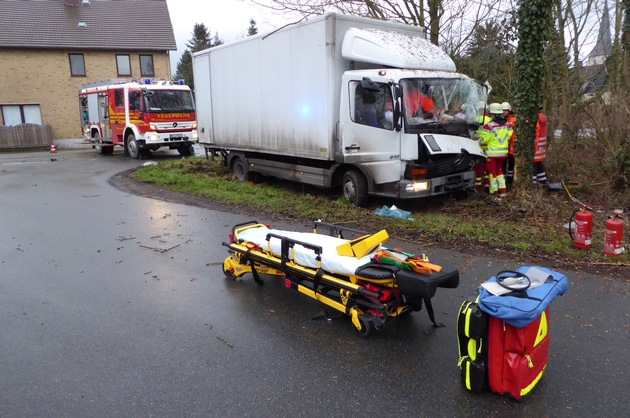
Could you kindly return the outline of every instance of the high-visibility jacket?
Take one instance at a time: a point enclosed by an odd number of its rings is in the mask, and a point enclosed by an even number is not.
[[[516,155],[516,132],[514,129],[514,132],[511,139],[510,138],[509,151],[509,155]],[[515,127],[517,122],[517,118],[512,114],[509,114],[507,118],[508,122],[513,123],[511,124]]]
[[[499,123],[494,120],[484,125],[481,135],[480,144],[481,145],[486,147],[485,152],[487,157],[492,158],[503,157],[507,157],[509,149],[509,143],[514,133],[513,125],[507,121],[504,123]]]
[[[481,138],[481,134],[483,131],[483,126],[484,126],[492,121],[492,120],[493,119],[486,115],[480,115],[476,117],[475,121],[479,124],[480,128],[477,130],[473,132],[473,139],[478,140]]]
[[[543,113],[539,112],[536,127],[535,149],[534,156],[534,162],[542,162],[546,160],[546,153],[548,141],[547,140],[547,118]]]

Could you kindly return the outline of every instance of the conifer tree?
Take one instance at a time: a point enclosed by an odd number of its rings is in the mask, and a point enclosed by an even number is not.
[[[209,30],[203,23],[198,23],[194,25],[192,33],[193,37],[186,43],[187,48],[182,55],[176,67],[176,71],[173,77],[175,80],[183,79],[188,86],[194,91],[194,80],[192,68],[192,53],[223,44],[223,41],[218,37],[218,33],[211,37]]]

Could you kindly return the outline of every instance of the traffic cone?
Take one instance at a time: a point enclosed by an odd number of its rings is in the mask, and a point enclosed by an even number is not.
[[[53,154],[57,153],[54,143],[52,143],[51,146],[50,153]]]

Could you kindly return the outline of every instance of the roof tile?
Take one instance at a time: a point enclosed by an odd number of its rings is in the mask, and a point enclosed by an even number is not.
[[[84,49],[169,50],[177,49],[167,5],[165,0],[127,0],[123,1],[101,0],[91,0],[89,4],[67,5],[64,0],[0,0],[0,47]],[[86,27],[79,27],[79,22],[85,22]]]

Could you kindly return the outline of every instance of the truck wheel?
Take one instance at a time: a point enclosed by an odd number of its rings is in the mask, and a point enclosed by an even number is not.
[[[99,134],[95,132],[92,136],[94,147],[96,150],[97,154],[107,155],[111,155],[113,152],[113,146],[103,146],[104,142],[101,138]]]
[[[178,147],[178,151],[180,155],[185,156],[189,156],[194,155],[194,150],[193,146],[189,145],[184,146]]]
[[[232,169],[235,176],[237,180],[241,182],[245,182],[247,179],[247,175],[245,166],[241,158],[236,158],[233,164]]]
[[[130,158],[137,159],[140,157],[140,148],[138,143],[136,140],[135,135],[132,133],[128,135],[126,145],[127,152]]]
[[[357,206],[364,206],[368,200],[367,182],[364,176],[359,172],[355,170],[350,170],[343,174],[342,186],[344,197],[353,204]]]

